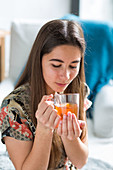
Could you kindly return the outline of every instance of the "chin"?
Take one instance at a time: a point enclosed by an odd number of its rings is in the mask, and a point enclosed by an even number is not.
[[[56,89],[55,92],[62,93],[64,92],[66,88],[62,88],[64,89]]]

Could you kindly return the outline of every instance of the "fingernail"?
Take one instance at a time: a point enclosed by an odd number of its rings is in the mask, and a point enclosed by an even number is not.
[[[66,119],[66,115],[64,113],[63,118],[64,119]]]
[[[75,118],[75,114],[73,112],[72,117],[73,118]]]
[[[82,126],[85,126],[86,124],[86,122],[81,122]]]
[[[72,115],[71,114],[71,112],[68,112],[68,116]]]
[[[52,97],[53,95],[54,94],[50,94],[49,96],[48,94],[48,97]]]

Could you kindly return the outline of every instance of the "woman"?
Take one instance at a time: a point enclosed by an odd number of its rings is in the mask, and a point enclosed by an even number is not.
[[[54,20],[45,24],[41,29],[38,34],[31,50],[27,64],[24,71],[17,84],[14,91],[5,98],[2,104],[0,121],[1,119],[2,131],[2,142],[5,143],[11,160],[17,170],[43,170],[52,169],[50,170],[59,169],[68,169],[73,167],[82,168],[88,160],[88,136],[86,122],[86,115],[84,109],[86,101],[87,87],[85,84],[84,65],[84,60],[85,42],[82,30],[79,24],[72,21],[62,20]],[[80,93],[80,98],[79,119],[78,121],[73,113],[69,112],[67,116],[65,114],[62,121],[61,120],[51,101],[55,92],[62,93]]]

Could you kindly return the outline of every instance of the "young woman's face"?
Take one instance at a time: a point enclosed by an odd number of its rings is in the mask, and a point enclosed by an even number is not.
[[[56,92],[63,92],[67,87],[73,80],[77,75],[78,75],[79,71],[81,57],[81,53],[80,48],[69,45],[62,45],[55,47],[49,54],[45,54],[42,58],[42,66],[43,76],[46,83],[47,93],[48,94],[50,94]]]

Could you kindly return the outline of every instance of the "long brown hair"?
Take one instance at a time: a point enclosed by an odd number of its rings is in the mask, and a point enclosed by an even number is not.
[[[66,93],[69,92],[71,93],[76,92],[80,94],[80,102],[79,119],[84,120],[86,120],[86,116],[84,112],[84,99],[85,95],[84,90],[85,89],[84,85],[85,81],[84,68],[84,62],[85,42],[83,32],[81,26],[77,23],[73,21],[63,20],[52,20],[54,21],[50,21],[43,26],[39,32],[34,43],[30,53],[29,58],[24,71],[17,84],[15,88],[16,88],[21,85],[26,83],[29,82],[31,91],[31,105],[32,119],[35,125],[36,125],[36,121],[35,114],[38,105],[41,100],[42,96],[46,94],[45,82],[43,78],[42,69],[42,59],[43,55],[51,52],[56,46],[63,45],[70,45],[74,46],[79,47],[79,48],[81,52],[81,57],[79,74],[77,76],[71,83],[67,88],[65,91]],[[49,166],[51,168],[55,168],[61,156],[61,151],[58,149],[63,146],[60,137],[56,134],[54,134],[53,139],[50,161]],[[85,137],[86,133],[86,129],[84,129],[82,133],[81,138],[82,139]]]

